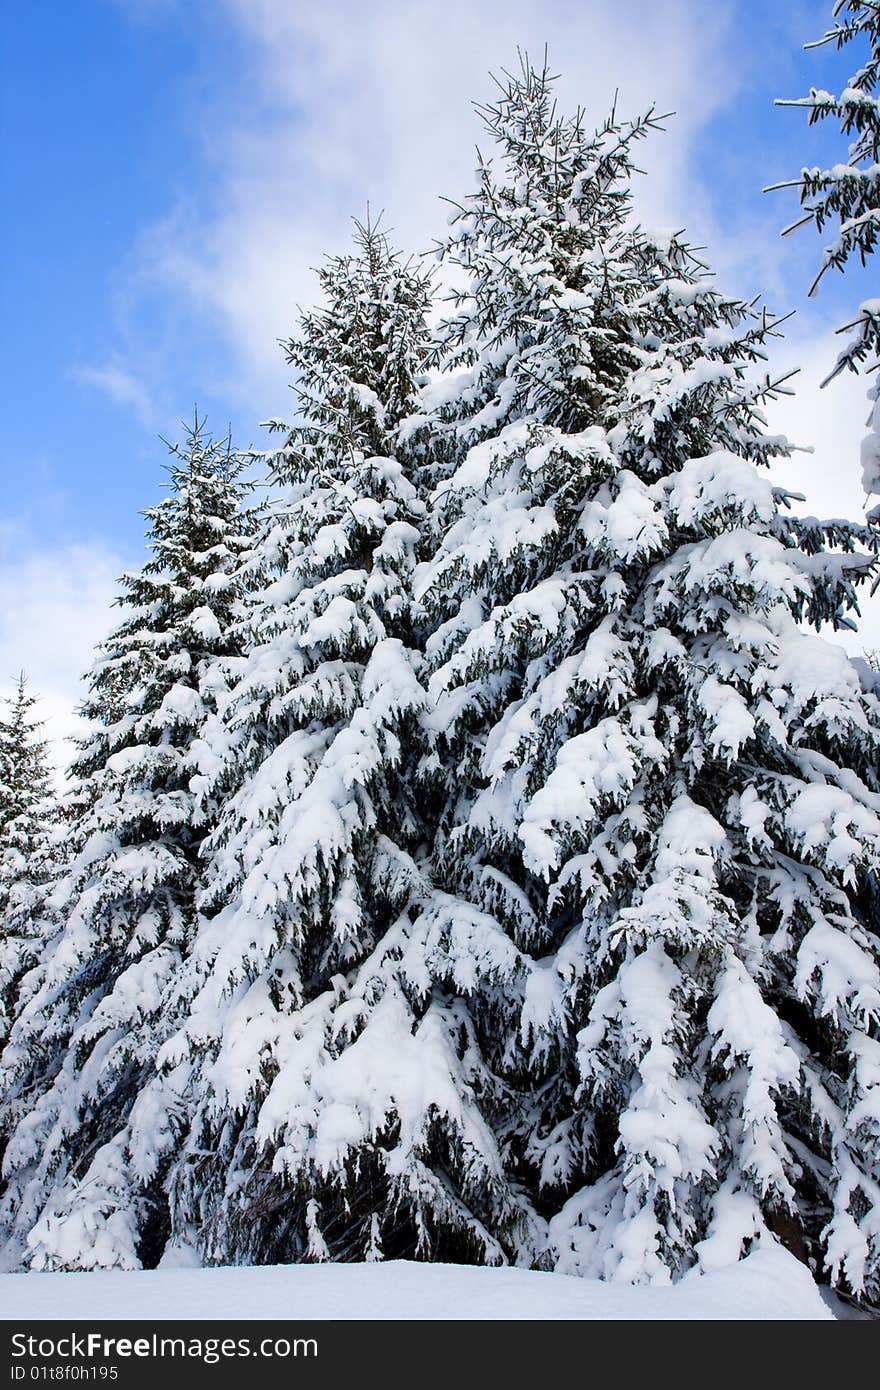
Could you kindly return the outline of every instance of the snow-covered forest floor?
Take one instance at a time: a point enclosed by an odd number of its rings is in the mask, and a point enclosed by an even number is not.
[[[513,1268],[488,1268],[407,1262],[211,1268],[163,1268],[155,1271],[24,1274],[0,1275],[0,1317],[7,1319],[202,1319],[215,1321],[284,1319],[407,1320],[826,1320],[849,1315],[846,1306],[831,1298],[829,1305],[803,1265],[782,1250],[759,1250],[737,1265],[706,1275],[694,1275],[671,1287],[631,1287]]]

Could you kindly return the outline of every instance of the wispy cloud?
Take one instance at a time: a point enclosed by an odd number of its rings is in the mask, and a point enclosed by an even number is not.
[[[124,567],[121,558],[102,542],[72,544],[41,549],[31,536],[19,534],[13,526],[0,527],[0,697],[11,693],[17,673],[25,671],[32,693],[39,695],[38,716],[44,719],[55,766],[60,769],[68,763],[72,751],[69,739],[82,727],[76,711],[84,693],[79,676],[90,663],[93,647],[106,635],[113,621],[112,604],[116,589],[116,577]]]
[[[109,397],[119,407],[133,410],[141,424],[150,428],[156,420],[156,409],[147,385],[119,363],[111,361],[102,365],[82,365],[72,368],[70,374],[73,380],[84,386],[94,388]]]
[[[276,341],[294,327],[297,304],[314,300],[313,265],[349,243],[350,215],[381,207],[403,248],[421,252],[442,232],[447,216],[438,194],[460,197],[473,185],[474,147],[482,132],[471,102],[492,97],[490,70],[515,63],[517,45],[540,57],[547,41],[552,65],[561,69],[560,99],[601,121],[618,87],[620,109],[635,112],[653,104],[676,113],[667,132],[643,149],[650,177],[640,182],[641,211],[653,222],[680,224],[708,201],[694,172],[693,143],[706,122],[731,99],[739,82],[727,48],[735,7],[729,2],[701,8],[699,25],[688,0],[663,4],[532,0],[449,0],[442,6],[412,5],[401,0],[333,0],[321,5],[290,4],[288,0],[224,0],[224,10],[238,30],[240,48],[238,82],[248,101],[206,108],[202,131],[211,195],[175,208],[142,236],[135,259],[140,293],[163,293],[212,324],[228,351],[230,387],[249,397],[261,412],[276,410],[286,375]]]

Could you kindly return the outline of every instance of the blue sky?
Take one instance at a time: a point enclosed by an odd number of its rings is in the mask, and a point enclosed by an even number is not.
[[[821,247],[809,229],[782,243],[778,230],[795,216],[794,194],[761,194],[762,185],[843,152],[833,129],[807,131],[803,114],[773,109],[773,98],[843,84],[853,57],[800,48],[829,25],[831,0],[665,0],[540,0],[447,0],[443,7],[414,0],[307,0],[36,0],[7,10],[0,90],[2,130],[4,481],[0,536],[0,678],[25,665],[58,734],[69,728],[77,678],[108,621],[115,573],[141,560],[141,509],[155,501],[163,485],[161,435],[174,436],[196,401],[218,431],[230,421],[240,444],[259,442],[259,420],[289,409],[286,370],[275,339],[295,328],[296,306],[312,297],[311,265],[346,246],[349,217],[371,199],[407,249],[424,250],[446,223],[438,195],[468,191],[479,127],[468,103],[491,92],[487,72],[513,62],[517,43],[538,52],[547,41],[564,103],[581,102],[600,120],[615,88],[624,111],[656,103],[677,113],[646,151],[639,210],[650,221],[687,226],[730,289],[798,312],[774,365],[804,367],[796,398],[783,404],[773,422],[817,453],[790,466],[785,481],[800,483],[816,510],[859,513],[857,447],[863,415],[863,382],[844,382],[819,395],[818,382],[835,353],[833,329],[868,292],[868,273],[829,277],[815,302],[804,298]]]

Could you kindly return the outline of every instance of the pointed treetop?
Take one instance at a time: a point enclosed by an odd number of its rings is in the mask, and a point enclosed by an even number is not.
[[[299,419],[292,428],[280,421],[270,421],[270,428],[286,431],[284,447],[270,456],[270,466],[279,482],[338,468],[341,460],[386,455],[391,447],[390,437],[400,418],[411,408],[416,376],[422,366],[431,275],[402,257],[381,225],[382,214],[374,218],[368,204],[364,221],[354,218],[354,252],[330,257],[316,270],[324,303],[301,314],[299,333],[283,343],[288,363],[295,369]]]

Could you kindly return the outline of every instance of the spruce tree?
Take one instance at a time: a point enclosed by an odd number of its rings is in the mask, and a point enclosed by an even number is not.
[[[45,911],[45,885],[51,876],[52,834],[55,812],[50,773],[48,744],[41,734],[43,723],[33,718],[38,699],[28,692],[25,674],[20,674],[14,696],[7,699],[7,715],[0,718],[0,1045],[8,1034],[14,1016],[16,997],[21,978],[39,954]]]
[[[878,0],[837,0],[832,11],[836,23],[812,48],[833,42],[839,50],[854,42],[862,62],[839,95],[814,88],[806,98],[777,101],[777,105],[807,109],[811,126],[831,118],[839,122],[841,134],[849,140],[845,159],[829,168],[805,167],[797,179],[770,186],[775,189],[797,187],[804,213],[784,234],[812,222],[821,235],[828,225],[837,233],[823,252],[822,263],[809,292],[814,295],[825,273],[832,268],[842,271],[856,258],[865,266],[876,249],[880,232],[880,12]],[[855,319],[839,331],[853,331],[827,381],[846,369],[876,372],[880,363],[880,298],[871,298],[860,305]],[[868,422],[870,432],[862,443],[862,477],[866,494],[880,494],[880,397],[876,380],[868,393],[872,404]],[[880,503],[871,512],[872,520],[880,520]]]
[[[626,225],[632,143],[643,127],[608,123],[595,139],[555,110],[547,71],[510,78],[486,118],[499,149],[481,168],[479,192],[459,212],[443,256],[469,270],[458,313],[440,330],[437,373],[407,431],[434,474],[435,557],[420,570],[417,593],[437,626],[428,643],[430,714],[445,794],[432,876],[456,901],[441,960],[428,911],[415,920],[407,946],[462,982],[473,1053],[494,1084],[491,1122],[509,1179],[520,1182],[536,1214],[549,1217],[547,1255],[558,1269],[593,1277],[658,1282],[735,1260],[757,1240],[780,1239],[854,1293],[877,1295],[880,1235],[876,1010],[880,1004],[877,950],[861,907],[880,860],[877,761],[880,707],[842,651],[798,624],[852,626],[857,587],[872,571],[866,528],[798,521],[765,469],[787,443],[766,433],[761,407],[775,384],[756,375],[776,326],[770,315],[721,295],[680,237],[652,237]],[[510,1258],[541,1258],[532,1246],[506,1238]]]
[[[37,1269],[153,1263],[168,1220],[162,1181],[182,1125],[184,1076],[155,1079],[156,1052],[174,1025],[165,997],[192,944],[202,841],[212,827],[216,808],[191,790],[199,739],[214,707],[214,692],[205,678],[217,658],[233,655],[242,556],[252,543],[253,518],[243,504],[242,464],[227,441],[214,443],[197,417],[184,446],[172,449],[170,496],[146,512],[150,557],[141,572],[123,576],[119,599],[126,617],[104,643],[89,677],[89,694],[82,710],[91,727],[78,745],[65,806],[64,864],[50,898],[59,931],[42,966],[29,977],[29,993],[0,1060],[4,1121],[11,1132],[4,1162],[5,1194],[0,1204],[0,1222],[7,1232],[6,1264],[24,1260]]]
[[[382,1251],[413,1252],[428,1236],[422,1229],[435,1207],[457,1211],[449,1180],[426,1168],[426,1154],[443,1144],[451,1176],[468,1167],[461,1127],[468,1104],[449,1034],[457,1027],[443,1000],[417,1028],[406,993],[393,985],[368,993],[361,984],[374,958],[401,938],[400,917],[419,885],[418,864],[428,832],[416,775],[421,708],[420,614],[412,599],[412,581],[425,521],[425,505],[394,449],[394,428],[412,406],[424,355],[429,287],[426,275],[395,253],[376,224],[358,224],[354,253],[329,259],[318,273],[324,303],[302,319],[299,335],[286,345],[301,411],[270,458],[273,481],[287,489],[254,556],[264,578],[247,620],[248,652],[232,673],[214,736],[215,766],[206,776],[206,795],[225,791],[224,811],[208,845],[209,879],[202,901],[205,920],[179,988],[189,1017],[161,1054],[164,1067],[193,1066],[200,1106],[170,1184],[177,1240],[196,1239],[202,1256],[213,1263],[375,1257]],[[406,1107],[406,1121],[392,1119],[395,1102]]]

